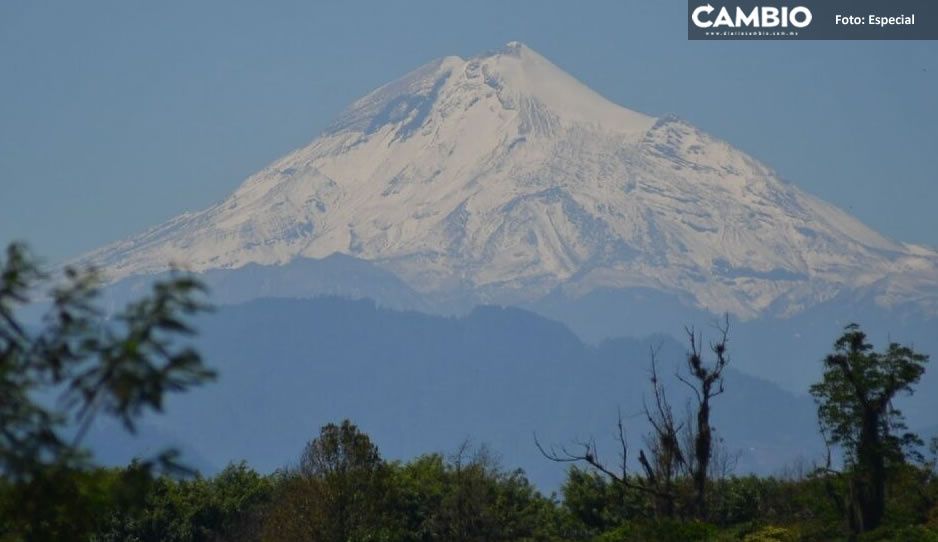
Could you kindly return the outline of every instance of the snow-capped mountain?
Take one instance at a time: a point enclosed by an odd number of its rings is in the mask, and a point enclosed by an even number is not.
[[[745,317],[792,314],[849,290],[860,290],[885,306],[909,302],[938,313],[938,252],[890,240],[835,207],[800,190],[751,157],[675,117],[654,118],[611,103],[526,46],[513,42],[500,51],[471,58],[447,57],[424,66],[358,100],[321,136],[249,178],[227,199],[207,209],[183,215],[131,239],[112,244],[82,259],[105,267],[112,279],[159,272],[175,261],[198,271],[239,268],[248,264],[281,265],[300,257],[323,258],[338,252],[367,260],[395,274],[413,289],[431,295],[470,291],[478,301],[505,303],[531,301],[557,289],[573,297],[600,288],[647,287],[677,294],[698,306]]]

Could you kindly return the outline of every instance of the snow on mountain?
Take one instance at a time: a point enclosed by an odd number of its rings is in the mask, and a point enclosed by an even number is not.
[[[912,301],[938,313],[938,252],[886,239],[842,211],[779,179],[767,166],[676,117],[653,118],[609,102],[524,45],[513,41],[500,51],[468,59],[450,56],[426,65],[358,100],[321,136],[249,178],[227,199],[205,210],[185,214],[133,238],[107,246],[82,258],[105,267],[113,279],[162,271],[173,261],[197,271],[238,268],[250,264],[282,265],[298,257],[323,258],[337,252],[368,260],[394,273],[413,288],[428,295],[470,290],[478,301],[508,303],[534,300],[557,288],[574,297],[600,287],[649,287],[677,294],[700,307],[750,317],[766,313],[790,315],[849,289],[868,290],[882,306]]]

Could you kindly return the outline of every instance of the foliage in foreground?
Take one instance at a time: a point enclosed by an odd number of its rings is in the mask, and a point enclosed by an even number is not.
[[[20,498],[35,484],[54,483],[70,516],[85,519],[70,525],[61,540],[130,541],[486,541],[584,541],[607,542],[636,541],[817,541],[850,540],[849,529],[830,496],[830,484],[842,484],[844,479],[826,474],[793,478],[730,477],[709,488],[711,516],[707,521],[655,518],[654,510],[642,494],[630,492],[599,474],[572,467],[559,495],[546,496],[538,492],[519,471],[503,470],[486,450],[464,447],[451,456],[430,453],[407,462],[385,461],[369,438],[348,421],[329,425],[307,446],[296,466],[266,476],[243,464],[232,464],[216,476],[185,479],[166,475],[156,477],[135,465],[120,469],[97,469],[74,474],[66,478],[0,487],[0,506]],[[938,541],[938,479],[931,467],[903,466],[887,487],[887,511],[882,526],[859,537],[863,541]],[[0,532],[10,533],[9,517],[0,521]],[[45,510],[46,517],[54,518],[54,510]],[[20,540],[15,535],[0,540]]]
[[[100,501],[146,490],[142,484],[155,466],[165,470],[183,470],[170,450],[141,462],[121,474],[93,470],[89,452],[82,446],[84,437],[98,415],[114,418],[129,432],[134,432],[139,419],[148,411],[162,411],[165,397],[211,380],[215,376],[185,339],[194,333],[188,320],[208,307],[200,300],[204,288],[192,277],[177,273],[153,286],[152,291],[114,314],[107,314],[99,302],[99,275],[92,269],[65,268],[63,278],[55,283],[23,245],[11,244],[0,261],[0,481],[4,489],[0,507],[0,535],[9,539],[66,540],[94,526],[100,517],[93,513]],[[20,317],[20,310],[46,292],[49,307],[39,326],[27,326]]]

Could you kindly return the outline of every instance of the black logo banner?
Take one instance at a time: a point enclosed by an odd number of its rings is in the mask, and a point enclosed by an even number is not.
[[[938,0],[762,0],[717,1],[699,0],[688,0],[688,39],[695,40],[938,40]]]

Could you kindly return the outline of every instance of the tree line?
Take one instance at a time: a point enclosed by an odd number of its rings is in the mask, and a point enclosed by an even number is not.
[[[24,246],[13,243],[0,261],[0,540],[217,540],[411,541],[846,540],[938,540],[938,484],[935,441],[929,452],[920,438],[908,430],[894,400],[915,390],[929,357],[897,342],[878,352],[858,325],[848,325],[822,362],[823,376],[810,390],[818,406],[818,426],[829,453],[817,463],[794,467],[772,478],[734,475],[731,452],[724,449],[710,415],[724,389],[723,372],[730,362],[728,318],[717,326],[716,339],[705,346],[702,332],[687,328],[688,355],[673,381],[691,391],[682,411],[672,404],[654,352],[650,356],[649,394],[642,412],[650,430],[633,460],[622,416],[617,421],[619,464],[604,463],[594,440],[555,445],[532,441],[550,461],[570,464],[560,492],[545,496],[520,471],[503,468],[489,449],[464,445],[451,454],[430,453],[408,461],[386,461],[376,444],[348,419],[324,426],[299,454],[295,463],[270,474],[258,473],[245,463],[233,464],[211,478],[191,471],[170,450],[120,468],[97,468],[82,439],[97,417],[114,417],[131,433],[146,412],[160,412],[169,396],[209,383],[215,375],[191,344],[193,316],[210,309],[204,288],[194,276],[176,271],[119,312],[107,313],[100,306],[100,276],[92,269],[67,269],[59,276],[49,276]],[[42,294],[50,306],[39,326],[24,325],[20,311]]]

